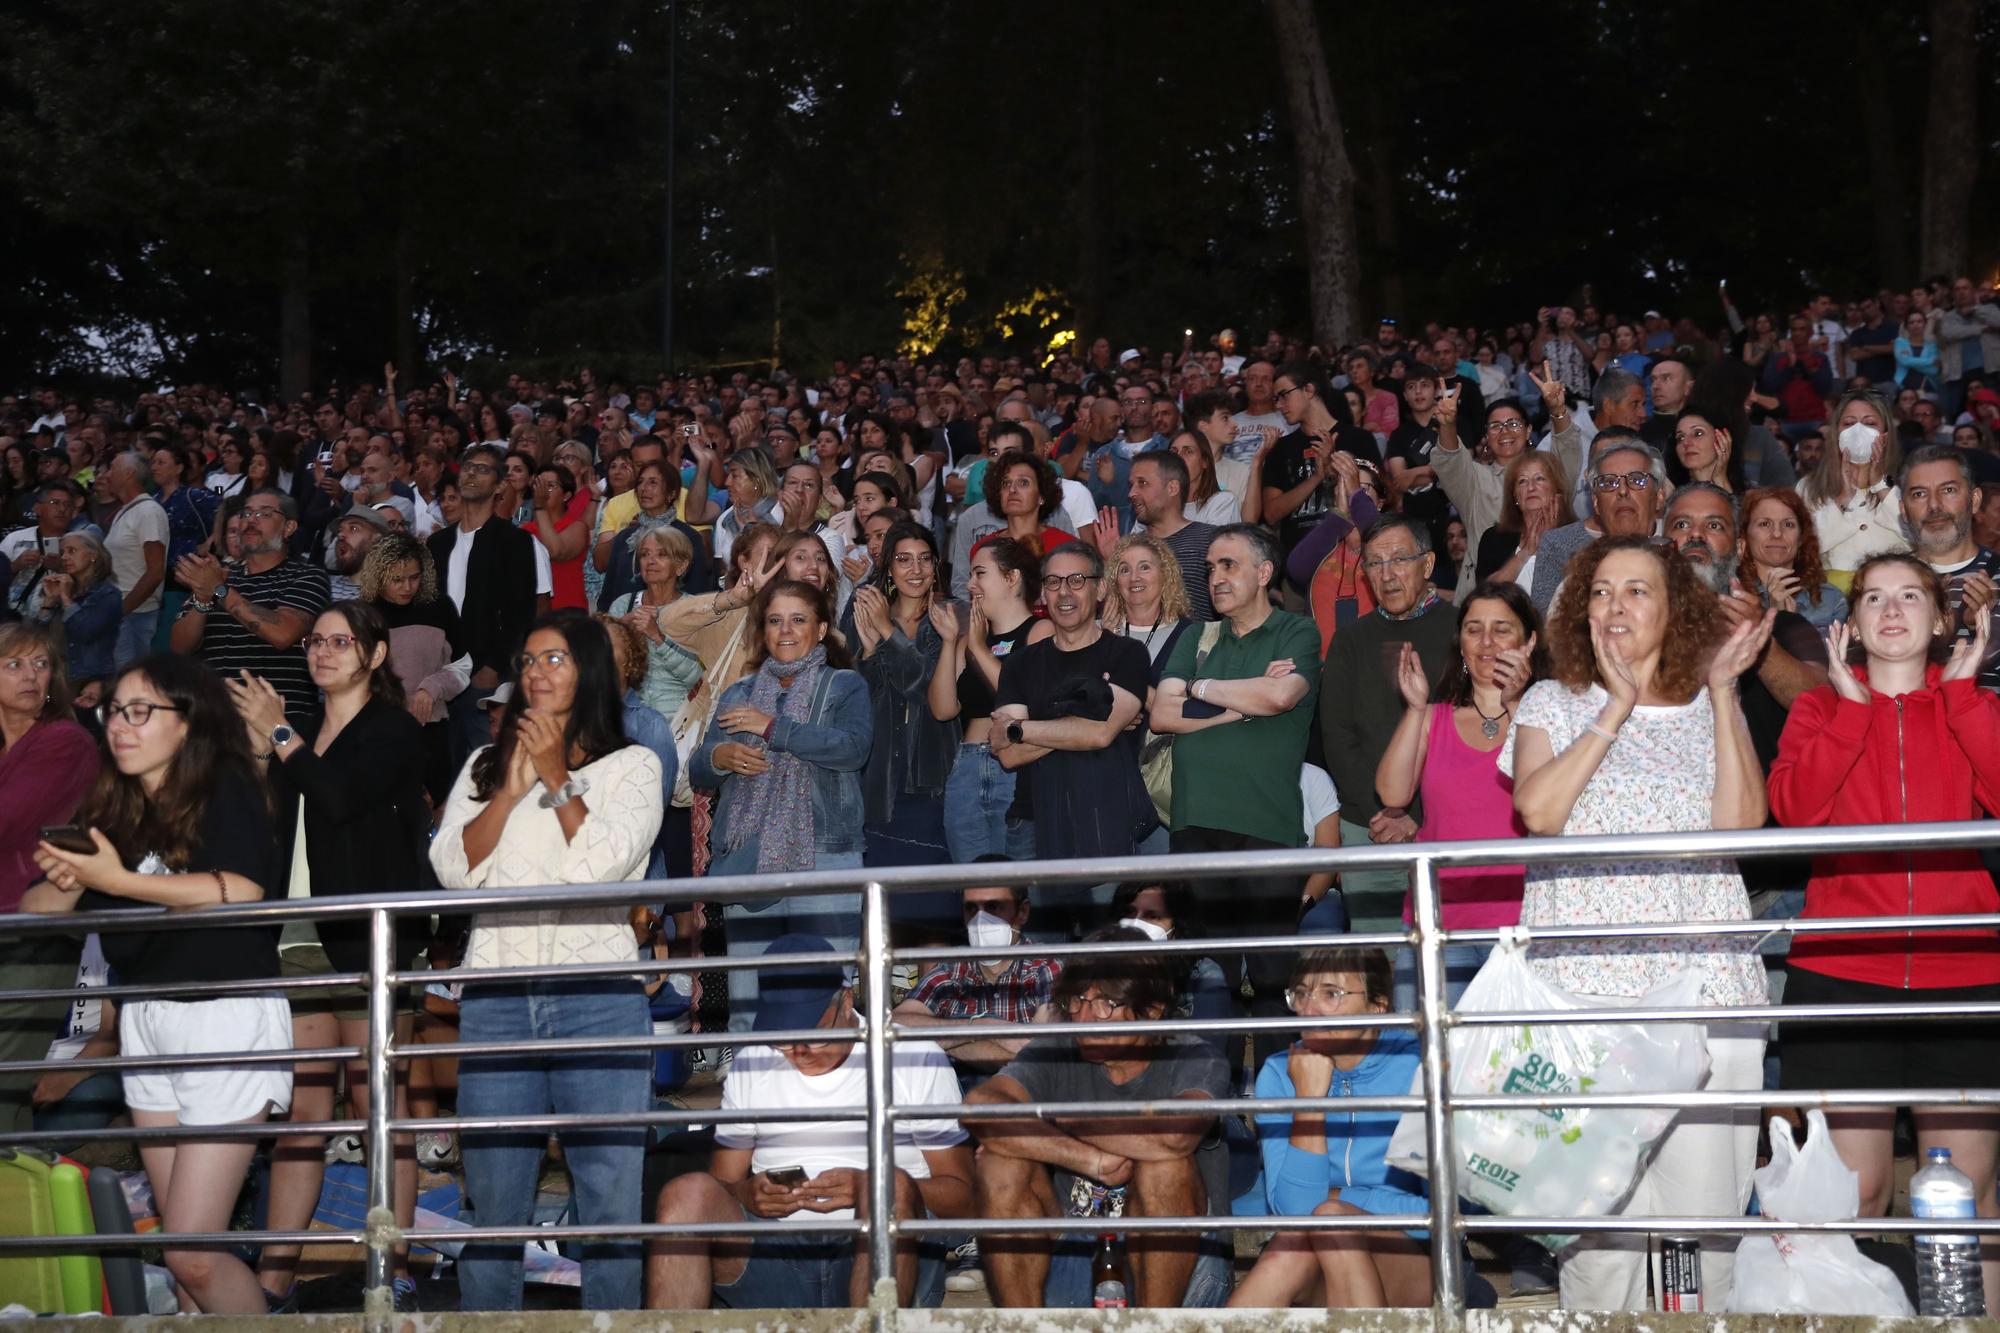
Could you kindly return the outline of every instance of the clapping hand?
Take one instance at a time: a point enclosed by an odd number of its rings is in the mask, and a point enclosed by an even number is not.
[[[1520,647],[1504,649],[1496,653],[1492,669],[1494,685],[1500,690],[1503,700],[1515,700],[1525,691],[1532,674],[1531,659],[1535,643],[1534,635],[1530,635],[1526,643]]]
[[[928,610],[930,622],[944,644],[948,646],[956,642],[961,633],[958,604],[940,600],[931,601]]]
[[[1752,670],[1768,644],[1777,613],[1773,608],[1761,616],[1740,622],[1716,651],[1709,665],[1708,684],[1712,691],[1732,687],[1744,672]]]
[[[569,774],[563,728],[551,715],[541,709],[531,708],[520,714],[517,720],[516,755],[525,754],[534,774],[551,793],[564,784]]]
[[[191,599],[204,603],[212,601],[216,590],[225,580],[225,573],[221,564],[212,554],[193,553],[182,557],[175,564],[175,577],[189,589]]]
[[[237,677],[223,682],[247,731],[253,751],[269,754],[271,733],[286,721],[283,699],[269,682],[244,670],[239,670]]]
[[[1638,683],[1622,652],[1612,644],[1606,631],[1597,621],[1591,621],[1590,626],[1591,639],[1600,682],[1607,693],[1627,714],[1638,701]]]
[[[1839,697],[1865,705],[1872,700],[1872,691],[1855,676],[1848,661],[1851,631],[1845,620],[1832,623],[1826,631],[1829,683]]]
[[[1430,684],[1423,668],[1421,660],[1412,644],[1406,641],[1400,647],[1396,673],[1396,684],[1404,702],[1409,708],[1423,708],[1429,703]]]
[[[1958,640],[1953,648],[1942,676],[1943,681],[1976,680],[1985,661],[1990,635],[1991,617],[1983,612],[1977,617],[1972,638]]]

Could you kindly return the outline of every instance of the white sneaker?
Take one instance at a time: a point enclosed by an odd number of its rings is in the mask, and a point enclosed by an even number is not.
[[[360,1164],[365,1160],[360,1135],[350,1133],[335,1136],[330,1140],[324,1152],[324,1158],[329,1163],[338,1162]]]
[[[418,1133],[415,1150],[416,1159],[420,1166],[433,1171],[442,1171],[459,1161],[458,1147],[454,1136],[449,1132],[430,1131]]]

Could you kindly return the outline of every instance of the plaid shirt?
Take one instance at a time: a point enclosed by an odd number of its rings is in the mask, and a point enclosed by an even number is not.
[[[986,1019],[1028,1024],[1042,1005],[1049,1002],[1062,965],[1056,960],[1015,958],[996,980],[988,980],[974,960],[962,960],[935,967],[924,975],[908,997],[924,1004],[936,1017],[953,1020]]]

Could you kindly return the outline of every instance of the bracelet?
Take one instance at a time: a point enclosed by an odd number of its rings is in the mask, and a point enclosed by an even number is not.
[[[1205,678],[1196,681],[1193,690],[1194,697],[1199,701],[1206,702],[1205,695],[1208,682]]]
[[[1601,727],[1594,721],[1586,724],[1585,730],[1603,739],[1608,743],[1615,743],[1617,736],[1616,732],[1608,731]]]
[[[221,902],[227,905],[230,901],[227,890],[226,879],[222,871],[217,870],[210,871],[217,883]]]

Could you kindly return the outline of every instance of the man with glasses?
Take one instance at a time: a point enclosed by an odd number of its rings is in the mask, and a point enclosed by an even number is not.
[[[1093,502],[1100,510],[1108,506],[1116,512],[1120,532],[1130,528],[1129,479],[1132,462],[1141,454],[1166,448],[1167,440],[1155,430],[1153,415],[1154,393],[1146,384],[1134,382],[1119,390],[1117,401],[1124,425],[1118,437],[1096,449],[1086,461],[1082,477],[1090,491]]]
[[[1427,525],[1393,513],[1379,518],[1363,533],[1361,569],[1377,602],[1374,612],[1340,629],[1328,648],[1319,699],[1323,754],[1341,800],[1340,822],[1342,845],[1403,843],[1414,840],[1421,821],[1421,806],[1385,807],[1376,795],[1375,772],[1403,715],[1405,703],[1395,680],[1404,643],[1414,647],[1428,682],[1438,681],[1457,650],[1457,627],[1452,608],[1430,583],[1435,557]],[[1397,922],[1408,879],[1406,870],[1388,869],[1344,873],[1341,886],[1356,928],[1380,927]],[[1286,776],[1296,783],[1296,762]]]
[[[268,681],[284,700],[288,718],[315,719],[320,711],[319,690],[312,680],[301,642],[330,599],[328,572],[290,554],[289,544],[297,530],[297,509],[290,497],[274,487],[252,491],[241,514],[241,561],[224,564],[204,551],[183,556],[176,564],[175,576],[190,592],[170,632],[174,652],[199,655],[219,676],[232,681],[243,671]]]
[[[871,1292],[865,1236],[802,1235],[781,1223],[868,1218],[867,1123],[863,1120],[733,1122],[732,1112],[861,1106],[867,1099],[867,1059],[858,1041],[841,1039],[742,1047],[725,1079],[709,1169],[675,1177],[661,1193],[656,1210],[657,1222],[729,1224],[741,1227],[736,1237],[654,1241],[648,1247],[646,1305],[654,1309],[865,1308]],[[971,1214],[973,1157],[965,1132],[953,1118],[894,1121],[895,1214],[902,1221]],[[754,1031],[769,1032],[857,1028],[855,999],[838,964],[762,968]],[[957,1103],[959,1085],[941,1048],[924,1040],[898,1039],[891,1055],[894,1104],[901,1108]],[[944,1291],[943,1245],[909,1239],[897,1245],[895,1275],[899,1307],[936,1307]],[[794,933],[772,941],[764,956],[833,952],[825,938]]]
[[[58,550],[61,537],[71,532],[85,532],[101,539],[102,533],[87,520],[78,521],[79,489],[69,481],[51,481],[40,485],[33,508],[34,524],[9,534],[0,541],[0,560],[11,565],[12,580],[7,599],[9,609],[18,612],[47,570],[46,564]]]
[[[1218,530],[1207,551],[1207,581],[1220,626],[1182,634],[1166,662],[1149,713],[1153,730],[1175,736],[1171,850],[1181,852],[1296,848],[1304,842],[1304,813],[1299,778],[1309,744],[1320,680],[1318,631],[1312,619],[1273,608],[1267,592],[1276,576],[1276,548],[1266,531],[1248,524],[1235,524]],[[1296,930],[1302,911],[1300,877],[1245,875],[1203,898],[1202,924],[1208,936],[1289,934]],[[1262,952],[1248,956],[1252,1016],[1270,1017],[1284,1014],[1282,991],[1291,963],[1284,954]],[[1219,954],[1234,994],[1246,966],[1240,954]],[[1257,1034],[1257,1062],[1286,1044],[1283,1033]]]
[[[963,959],[933,964],[893,1013],[896,1022],[927,1028],[961,1074],[990,1074],[1017,1056],[1030,1037],[1025,1029],[1022,1037],[950,1036],[951,1027],[965,1024],[1003,1022],[1023,1025],[1054,1022],[1053,991],[1063,965],[1052,958]],[[970,887],[961,893],[967,943],[973,947],[999,948],[1023,944],[1031,910],[1027,887],[1019,884]],[[1008,863],[1010,858],[997,853],[981,855],[980,862]]]
[[[1158,824],[1139,773],[1137,720],[1151,690],[1151,661],[1140,641],[1105,632],[1097,622],[1105,591],[1103,562],[1095,550],[1074,541],[1055,549],[1043,561],[1041,594],[1055,632],[1050,638],[1026,645],[1004,658],[992,717],[991,750],[1003,767],[1020,774],[1009,815],[1011,852],[1017,859],[1131,855]],[[1088,891],[1068,885],[1036,890],[1035,908],[1048,929],[1074,934],[1089,903]],[[1024,835],[1032,820],[1032,846]]]
[[[460,644],[471,657],[474,670],[469,686],[450,703],[454,767],[484,742],[486,727],[477,704],[509,676],[510,657],[519,649],[536,612],[537,572],[535,538],[495,510],[505,455],[501,447],[481,444],[464,450],[459,475],[460,520],[431,535],[428,544],[436,564],[445,575],[445,590],[459,611],[462,629]]]
[[[1213,1103],[1230,1095],[1226,1065],[1206,1041],[1183,1033],[1065,1035],[1060,1030],[1031,1040],[1014,1061],[966,1096],[967,1103],[1004,1105],[1098,1101],[1190,1103],[1187,1115],[1125,1119],[982,1119],[968,1122],[982,1149],[976,1160],[979,1215],[996,1219],[1102,1217],[1109,1232],[1121,1216],[1197,1216],[1225,1213],[1229,1206],[1227,1155]],[[1093,1235],[1035,1236],[986,1233],[977,1237],[993,1304],[999,1308],[1089,1307]],[[1099,952],[1072,958],[1055,987],[1056,1008],[1067,1022],[1096,1025],[1163,1021],[1175,1012],[1176,978],[1170,964],[1154,955]],[[1142,1308],[1220,1307],[1230,1294],[1229,1250],[1213,1236],[1129,1234],[1130,1304]],[[1110,946],[1151,943],[1149,934],[1119,925],[1093,934],[1090,942]]]
[[[1546,533],[1539,544],[1529,594],[1538,611],[1546,615],[1559,590],[1568,564],[1576,552],[1601,536],[1654,536],[1667,488],[1664,457],[1630,429],[1614,428],[1601,431],[1592,443],[1593,457],[1585,478],[1592,497],[1591,511],[1585,518]]]

